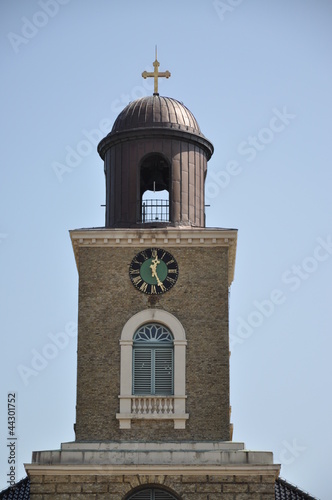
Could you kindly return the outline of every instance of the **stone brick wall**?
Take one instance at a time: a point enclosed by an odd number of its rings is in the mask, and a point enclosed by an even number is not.
[[[31,476],[31,500],[72,500],[82,498],[93,500],[121,500],[129,496],[140,488],[145,487],[162,487],[174,495],[182,499],[189,500],[275,500],[274,488],[275,480],[274,475],[250,475],[246,476],[228,475],[104,475],[45,475],[45,476]]]
[[[229,356],[228,333],[228,250],[224,247],[211,246],[201,247],[171,247],[166,245],[162,246],[174,255],[179,265],[179,278],[175,286],[163,295],[149,296],[136,290],[129,279],[129,265],[134,256],[147,245],[140,247],[81,247],[79,251],[79,306],[76,441],[111,440],[204,440],[230,440],[229,409]],[[188,343],[187,348],[186,387],[187,401],[186,410],[190,415],[185,429],[173,429],[173,421],[133,421],[131,429],[120,429],[115,416],[119,410],[120,372],[120,351],[119,340],[123,326],[132,315],[150,307],[161,308],[176,316],[184,327]]]

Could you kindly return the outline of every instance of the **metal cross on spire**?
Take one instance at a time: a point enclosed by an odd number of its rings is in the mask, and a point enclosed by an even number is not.
[[[154,91],[153,95],[159,95],[158,90],[158,78],[161,77],[170,78],[171,74],[168,70],[164,72],[158,72],[158,68],[160,64],[157,59],[157,45],[155,48],[155,61],[153,62],[154,70],[153,72],[149,72],[145,71],[142,73],[142,77],[145,79],[148,77],[153,77],[154,79]]]

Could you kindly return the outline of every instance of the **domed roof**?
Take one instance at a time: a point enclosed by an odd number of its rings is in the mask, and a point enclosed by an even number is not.
[[[194,116],[189,109],[180,102],[172,98],[155,95],[140,98],[128,104],[118,116],[114,123],[111,134],[137,128],[155,128],[159,127],[166,128],[172,128],[202,135],[198,124]]]
[[[128,104],[120,113],[116,119],[110,133],[99,142],[98,147],[98,153],[104,161],[106,152],[117,144],[130,140],[133,141],[144,138],[149,140],[153,137],[159,137],[184,141],[188,141],[198,145],[205,150],[208,161],[213,153],[213,146],[209,140],[202,134],[199,126],[194,116],[188,108],[180,102],[175,99],[168,97],[163,97],[158,94],[140,98]]]

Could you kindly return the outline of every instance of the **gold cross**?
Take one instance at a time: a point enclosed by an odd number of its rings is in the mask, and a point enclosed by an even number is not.
[[[153,95],[159,95],[158,90],[158,78],[160,77],[164,77],[169,78],[172,74],[168,71],[162,72],[158,72],[158,68],[160,64],[157,59],[157,48],[156,46],[155,53],[155,61],[153,62],[154,70],[153,72],[149,72],[145,71],[142,73],[142,77],[145,79],[148,77],[153,77],[154,79],[154,91]]]

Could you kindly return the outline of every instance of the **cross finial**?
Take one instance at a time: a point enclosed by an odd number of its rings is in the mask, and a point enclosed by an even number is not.
[[[158,90],[158,78],[160,77],[164,77],[169,78],[172,74],[168,71],[162,72],[158,72],[158,68],[160,64],[157,59],[157,45],[155,48],[155,61],[153,62],[154,70],[153,72],[149,72],[145,71],[142,73],[142,77],[145,79],[148,77],[153,77],[154,79],[154,91],[153,95],[159,95]]]

